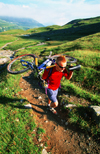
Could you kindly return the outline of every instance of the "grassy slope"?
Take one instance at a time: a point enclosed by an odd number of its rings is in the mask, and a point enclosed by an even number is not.
[[[53,51],[53,54],[62,53],[75,57],[78,61],[77,63],[82,65],[80,72],[75,71],[73,77],[70,81],[66,81],[63,79],[62,83],[62,87],[64,91],[73,95],[89,100],[91,104],[95,105],[96,104],[100,105],[100,49],[100,30],[98,26],[100,22],[100,17],[86,20],[76,20],[76,24],[70,23],[61,27],[55,25],[51,26],[32,29],[25,31],[14,30],[1,33],[0,38],[0,42],[1,46],[8,42],[14,42],[8,45],[5,49],[16,50],[20,48],[16,55],[20,55],[26,53],[31,53],[43,56],[48,55],[51,50]],[[0,106],[1,110],[1,115],[2,126],[1,124],[2,135],[5,134],[3,127],[8,130],[7,133],[8,137],[2,136],[2,148],[4,153],[7,149],[11,151],[17,150],[15,145],[19,139],[11,136],[13,131],[13,136],[16,132],[16,130],[9,131],[12,126],[11,121],[12,120],[13,124],[13,128],[18,127],[14,120],[25,113],[27,111],[23,111],[13,106],[19,105],[21,97],[16,95],[20,88],[14,90],[13,85],[19,82],[20,75],[17,76],[17,78],[14,76],[6,73],[6,69],[0,78],[0,91],[2,101]],[[79,124],[82,129],[91,128],[91,134],[99,134],[100,130],[97,125],[91,124],[90,125],[83,121],[84,122]],[[73,120],[73,116],[77,115],[79,111],[73,111],[74,113],[69,115],[70,117],[70,122],[78,123],[76,122],[81,120],[77,118]],[[22,126],[24,130],[24,135],[26,139],[26,133],[25,126],[27,125],[28,121],[24,125],[22,122]],[[39,43],[43,42],[46,44],[39,46],[34,46]],[[4,127],[3,121],[8,121],[9,128],[6,124]],[[30,34],[30,37],[23,36],[20,34]],[[20,144],[22,143],[24,139],[22,137]],[[8,114],[12,119],[10,120],[9,121]],[[16,100],[13,105],[11,103]],[[31,144],[29,149],[31,152]],[[93,26],[96,27],[93,31]],[[15,43],[14,40],[18,40]],[[83,107],[82,109],[83,113],[84,111]],[[12,144],[12,138],[14,142]],[[29,140],[27,138],[26,142]],[[20,119],[23,121],[23,118]],[[28,150],[28,147],[25,149]],[[34,127],[36,126],[32,126],[32,128]],[[20,129],[18,133],[21,131]],[[31,130],[30,133],[31,135]],[[10,147],[11,144],[11,149]],[[26,116],[27,119],[27,115]]]
[[[4,16],[0,16],[0,32],[7,31],[13,29],[23,29],[24,30],[37,27],[43,27],[43,25],[35,20],[28,18],[20,18],[10,17]]]
[[[6,31],[14,29],[23,29],[23,27],[19,26],[14,23],[8,22],[4,20],[1,20],[0,18],[0,32]]]

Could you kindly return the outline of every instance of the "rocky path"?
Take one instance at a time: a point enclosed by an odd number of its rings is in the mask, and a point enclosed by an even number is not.
[[[7,43],[3,46],[0,48],[0,65],[6,64],[10,59],[10,57],[13,57],[15,53],[15,51],[7,50],[4,49],[6,46],[12,43],[14,42],[9,42],[10,43]],[[14,41],[15,42],[16,41],[20,39],[18,39]]]
[[[43,89],[40,89],[38,82],[35,78],[34,80],[33,74],[30,72],[20,79],[20,86],[22,89],[20,93],[18,94],[21,94],[23,98],[26,98],[31,106],[32,106],[32,110],[30,110],[30,116],[32,116],[36,119],[37,127],[41,127],[42,126],[46,131],[46,133],[38,139],[37,135],[34,139],[35,144],[36,144],[43,147],[43,149],[42,154],[47,154],[45,153],[54,154],[100,154],[100,145],[89,136],[89,134],[85,134],[79,130],[79,129],[74,126],[70,125],[67,121],[67,116],[68,118],[67,112],[63,113],[62,112],[59,105],[57,109],[58,115],[58,116],[52,114],[51,112],[47,111],[46,104],[47,106],[47,97]],[[5,58],[5,54],[7,59],[9,59],[10,56],[14,54],[14,52],[12,51],[1,50],[0,52],[0,56],[1,64],[5,64],[2,62],[2,58]],[[2,49],[9,44],[7,43],[6,45],[2,47]],[[78,99],[73,97],[72,100],[76,99]],[[47,144],[48,146],[45,145]]]
[[[8,50],[4,50],[4,48],[8,45],[12,43],[13,42],[8,42],[10,43],[7,43],[3,46],[0,48],[0,65],[6,64],[10,59],[10,57],[14,55],[14,51]]]
[[[32,105],[32,109],[30,113],[30,116],[32,116],[36,119],[37,127],[42,126],[46,131],[46,132],[43,136],[42,135],[40,140],[39,138],[38,140],[37,135],[34,139],[35,144],[39,145],[43,147],[43,154],[47,153],[54,154],[99,154],[100,152],[100,146],[87,134],[82,133],[81,131],[68,123],[65,123],[65,119],[66,119],[67,115],[66,113],[62,113],[60,109],[60,105],[57,109],[58,113],[58,116],[57,116],[53,114],[49,111],[48,112],[46,108],[47,102],[47,97],[43,89],[40,89],[39,85],[38,87],[38,81],[35,79],[34,78],[32,73],[30,72],[20,79],[20,86],[22,89],[20,93],[23,97],[27,99],[30,105],[31,104]],[[46,142],[48,146],[47,147],[45,146]]]

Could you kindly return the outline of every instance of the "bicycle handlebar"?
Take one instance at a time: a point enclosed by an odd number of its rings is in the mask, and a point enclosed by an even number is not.
[[[80,70],[81,66],[82,65],[75,65],[77,66],[72,66],[68,68],[70,72],[71,71],[76,70]]]

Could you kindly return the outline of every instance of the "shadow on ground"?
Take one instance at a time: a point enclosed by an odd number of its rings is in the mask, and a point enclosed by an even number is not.
[[[28,89],[29,93],[29,94],[33,95],[33,98],[32,99],[28,98],[31,100],[30,102],[32,105],[33,112],[34,111],[42,116],[46,115],[48,119],[48,120],[52,121],[58,125],[62,126],[65,130],[69,130],[68,129],[72,131],[77,132],[79,134],[84,133],[86,137],[87,135],[91,136],[91,132],[90,131],[87,127],[88,126],[84,126],[84,129],[82,129],[80,128],[80,124],[77,124],[73,122],[71,125],[68,121],[68,126],[66,123],[68,120],[68,115],[70,111],[68,110],[62,110],[62,106],[59,105],[56,109],[58,114],[59,115],[54,115],[54,114],[47,110],[47,101],[48,101],[46,93],[45,95],[45,90],[40,88],[39,83],[38,85],[38,81],[35,77],[34,79],[34,75],[35,74],[31,73],[29,74],[27,75],[29,76],[24,76],[23,78],[29,85]],[[82,120],[88,121],[86,122],[90,121],[92,112],[89,112],[89,111],[88,107],[79,107],[77,110],[78,115],[84,119]],[[99,136],[94,135],[94,138],[99,145],[99,140],[100,140]],[[40,96],[44,99],[41,101],[39,99],[39,95]],[[90,114],[90,116],[85,116],[88,114]],[[85,114],[84,112],[85,110]]]

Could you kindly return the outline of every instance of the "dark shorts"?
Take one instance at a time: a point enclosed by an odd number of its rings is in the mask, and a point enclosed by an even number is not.
[[[57,102],[57,100],[58,88],[57,90],[47,89],[47,94],[49,98],[53,103],[56,102]]]

